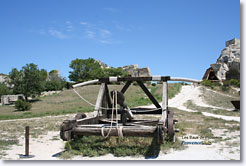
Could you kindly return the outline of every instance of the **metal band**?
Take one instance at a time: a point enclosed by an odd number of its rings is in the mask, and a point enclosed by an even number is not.
[[[118,80],[118,78],[116,77],[109,77],[109,82],[117,82]]]
[[[159,75],[154,75],[156,76],[152,76],[152,81],[161,81],[161,76]]]

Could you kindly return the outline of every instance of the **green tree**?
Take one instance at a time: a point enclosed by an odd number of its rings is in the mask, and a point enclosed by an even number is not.
[[[45,70],[39,70],[36,64],[30,63],[25,66],[24,65],[20,71],[18,71],[15,67],[9,74],[9,76],[11,80],[10,83],[11,84],[13,85],[13,92],[16,94],[22,94],[24,95],[26,100],[27,100],[27,98],[31,96],[34,97],[40,94],[44,89],[45,74],[44,73]]]
[[[0,98],[2,95],[6,95],[11,94],[11,92],[7,86],[3,83],[0,83]]]
[[[73,60],[70,65],[69,67],[73,70],[68,73],[70,73],[69,78],[72,81],[76,82],[80,82],[85,81],[102,77],[104,75],[103,70],[98,62],[93,59],[93,58],[84,59],[80,59],[76,58],[78,59]]]
[[[123,77],[128,75],[128,72],[124,71],[122,68],[118,67],[119,68],[115,68],[111,67],[113,68],[105,68],[104,71],[104,77],[116,76],[120,76]]]

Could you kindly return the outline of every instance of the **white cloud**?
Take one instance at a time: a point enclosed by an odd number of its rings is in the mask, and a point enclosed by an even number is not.
[[[69,21],[64,22],[66,23],[66,31],[68,32],[72,32],[74,28],[73,27],[72,23]]]
[[[107,38],[111,37],[112,33],[108,30],[104,29],[100,29],[100,36],[103,38]]]
[[[127,27],[121,26],[123,25],[116,24],[116,26],[115,27],[119,30],[128,32],[132,31],[132,29]]]
[[[82,25],[88,25],[88,23],[87,22],[83,22],[83,21],[79,23]]]
[[[95,38],[95,32],[88,30],[84,32],[86,33],[86,35],[88,38],[93,39]]]
[[[63,39],[68,38],[68,36],[64,34],[60,31],[53,29],[49,29],[48,32],[50,35],[54,37],[59,39]]]
[[[109,8],[103,8],[103,9],[112,13],[116,13],[120,11],[119,10],[115,8],[107,7]]]

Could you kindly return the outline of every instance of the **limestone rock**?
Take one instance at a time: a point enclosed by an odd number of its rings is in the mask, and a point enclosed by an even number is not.
[[[228,80],[233,78],[235,79],[239,79],[240,77],[240,39],[237,39],[235,38],[226,42],[226,46],[221,52],[220,56],[217,60],[216,64],[211,64],[211,66],[213,69],[216,75],[219,80]]]
[[[131,75],[133,77],[147,77],[151,76],[151,73],[149,67],[142,68],[138,68],[138,64],[134,64],[136,65],[130,65],[122,67],[123,69],[124,70],[128,72],[130,76]]]

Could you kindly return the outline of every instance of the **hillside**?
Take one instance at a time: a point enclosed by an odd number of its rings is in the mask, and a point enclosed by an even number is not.
[[[49,95],[51,96],[40,97],[35,100],[31,101],[32,103],[32,107],[30,111],[16,111],[14,107],[6,105],[7,106],[0,106],[0,120],[7,119],[26,118],[35,117],[39,117],[51,115],[57,115],[73,113],[82,112],[88,112],[93,111],[93,108],[82,100],[71,90],[64,90],[57,94]],[[151,102],[139,86],[134,85],[129,87],[125,94],[127,104],[131,107],[139,106],[149,104],[151,104]],[[96,104],[96,101],[100,85],[94,85],[92,86],[88,86],[78,89],[78,92],[85,98],[92,103]],[[152,86],[151,85],[146,87],[153,93],[157,100],[161,101],[162,91],[162,85]],[[169,98],[173,97],[173,96],[179,92],[181,84],[169,84]],[[120,90],[124,85],[109,85],[109,89],[110,91],[114,89]]]

